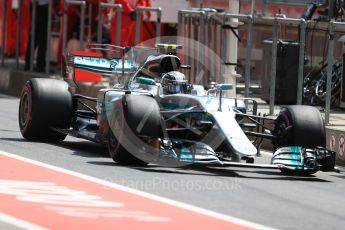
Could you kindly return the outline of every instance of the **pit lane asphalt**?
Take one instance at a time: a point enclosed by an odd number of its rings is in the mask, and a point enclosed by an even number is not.
[[[345,225],[345,210],[344,206],[345,188],[345,173],[319,172],[310,177],[284,176],[279,171],[264,169],[224,168],[166,168],[154,166],[132,168],[120,166],[113,162],[108,156],[107,150],[101,146],[84,140],[69,137],[60,144],[53,144],[30,142],[23,139],[20,133],[17,119],[19,99],[0,94],[0,149],[17,155],[70,170],[158,195],[236,217],[279,229],[343,229]],[[256,162],[265,163],[269,162],[269,157],[264,154]]]

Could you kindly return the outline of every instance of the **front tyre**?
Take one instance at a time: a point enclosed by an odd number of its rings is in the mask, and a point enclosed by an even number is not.
[[[161,116],[159,107],[157,103],[152,97],[141,95],[133,95],[129,94],[124,96],[121,101],[115,103],[112,114],[109,114],[108,149],[111,157],[116,163],[124,165],[143,166],[147,165],[155,154],[157,155],[159,150],[159,138],[162,134],[161,127]]]
[[[299,105],[295,105],[291,106],[287,106],[281,109],[279,115],[275,121],[275,125],[273,133],[277,138],[272,142],[275,148],[287,146],[301,146],[307,148],[325,147],[326,141],[325,128],[323,119],[320,112],[317,108],[311,106]]]
[[[68,89],[68,84],[65,82],[60,80],[41,78],[32,78],[24,86],[20,95],[19,112],[18,120],[21,133],[24,138],[31,141],[40,141],[59,142],[65,139],[66,135],[53,130],[53,128],[66,129],[70,127],[72,116],[72,96]]]
[[[275,125],[273,133],[277,138],[273,141],[274,148],[277,150],[274,155],[272,160],[276,158],[291,166],[292,163],[296,164],[300,163],[296,170],[292,170],[288,168],[281,168],[281,170],[284,174],[297,175],[310,175],[319,171],[318,167],[313,167],[309,166],[308,170],[302,166],[308,162],[314,162],[313,165],[315,166],[315,151],[309,152],[305,149],[315,149],[318,147],[325,147],[326,138],[324,122],[320,112],[317,108],[311,106],[299,105],[295,105],[293,106],[285,106],[280,112],[275,122]],[[296,152],[292,152],[286,151],[283,156],[280,152],[284,149],[289,149],[280,147],[293,146],[295,147],[289,147],[292,149],[303,148],[306,153],[302,155],[306,158],[300,162],[296,160]],[[331,162],[326,162],[326,167],[330,167]]]
[[[148,163],[139,159],[134,156],[121,145],[111,130],[110,129],[108,136],[108,150],[111,157],[115,162],[121,165],[140,166],[146,166]]]

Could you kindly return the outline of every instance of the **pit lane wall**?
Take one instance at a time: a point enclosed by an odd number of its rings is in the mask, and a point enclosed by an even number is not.
[[[21,89],[27,80],[28,80],[33,77],[46,77],[45,75],[34,73],[30,73],[22,71],[10,70],[6,68],[0,68],[0,92],[5,94],[14,96],[19,97]]]
[[[50,75],[39,73],[30,72],[14,70],[11,70],[7,68],[0,68],[0,92],[12,96],[19,97],[22,88],[27,81],[32,78],[49,78],[62,79],[59,75],[54,74]],[[90,83],[79,84],[80,93],[90,96],[96,97],[97,93],[100,89],[105,87],[102,85],[97,85]]]
[[[336,152],[337,154],[336,164],[345,166],[345,131],[339,128],[333,127],[326,127],[326,147],[331,150]]]

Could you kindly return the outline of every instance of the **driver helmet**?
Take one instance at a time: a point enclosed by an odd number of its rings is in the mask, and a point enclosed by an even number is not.
[[[168,72],[163,75],[161,84],[163,89],[163,93],[166,94],[170,94],[187,93],[188,89],[188,83],[184,74],[180,72],[176,71],[172,71]]]

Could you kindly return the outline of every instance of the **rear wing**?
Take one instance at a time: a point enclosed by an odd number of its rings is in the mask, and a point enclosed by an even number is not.
[[[117,74],[122,74],[122,76],[136,68],[136,64],[131,60],[125,58],[125,52],[127,48],[123,47],[116,46],[104,44],[89,44],[88,47],[89,51],[74,51],[71,53],[66,55],[66,72],[62,75],[66,78],[72,79],[77,82],[101,82],[103,76],[113,76]]]
[[[156,44],[155,48],[142,46],[124,47],[107,44],[88,44],[87,49],[90,51],[75,51],[65,56],[66,58],[66,70],[63,74],[64,77],[68,79],[72,79],[77,82],[101,82],[103,76],[113,76],[121,74],[123,78],[127,74],[137,69],[142,61],[145,61],[148,55],[144,55],[143,60],[140,59],[140,53],[153,52],[156,54],[165,54],[170,55],[176,53],[177,49],[181,49],[183,47],[179,45],[163,44]],[[166,62],[167,58],[165,58],[163,63],[165,67],[169,67],[170,62]],[[180,61],[178,58],[178,66],[180,66]],[[132,59],[127,58],[132,55]]]
[[[73,56],[73,64],[74,68],[78,68],[86,70],[94,71],[95,72],[112,74],[113,73],[118,73],[127,72],[131,70],[135,66],[131,60],[119,58],[107,59],[109,58],[90,56],[90,53],[88,53],[84,56],[77,55]]]

